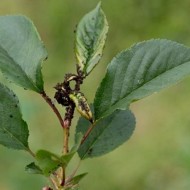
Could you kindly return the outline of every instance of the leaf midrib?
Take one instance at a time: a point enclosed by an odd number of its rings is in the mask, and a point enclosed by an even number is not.
[[[99,117],[98,119],[102,117],[105,117],[107,112],[109,113],[109,110],[112,109],[112,107],[117,106],[115,105],[119,104],[120,101],[124,101],[123,100],[128,98],[128,96],[129,96],[137,90],[141,88],[148,83],[154,80],[158,77],[159,77],[167,72],[168,72],[174,69],[175,68],[183,66],[183,65],[188,63],[189,62],[190,62],[190,61],[189,61],[185,62],[179,65],[168,70],[163,72],[155,77],[148,81],[145,81],[147,82],[143,84],[143,85],[136,88],[128,94],[127,94],[122,98],[118,100],[118,101],[111,105],[110,106],[108,111],[106,111],[101,114],[103,116],[99,116]],[[127,103],[129,104],[132,102]]]
[[[111,118],[109,123],[105,126],[108,126],[103,128],[105,129],[101,131],[100,135],[96,138],[95,139],[91,144],[84,155],[81,159],[85,158],[85,157],[90,149],[93,148],[93,145],[96,144],[96,143],[100,137],[101,135],[102,137],[102,135],[108,127],[109,125],[110,127],[110,124],[113,120],[115,116],[114,114],[114,117]],[[96,125],[97,121],[100,121],[98,120],[97,120],[94,125]],[[96,126],[95,126],[93,130],[94,130]],[[90,127],[92,126],[91,124]],[[92,132],[91,133],[92,135]]]
[[[11,138],[14,138],[18,143],[19,141],[19,145],[20,144],[25,148],[23,149],[27,151],[30,149],[24,145],[16,136],[11,133],[12,132],[7,129],[8,128],[3,127],[4,130],[8,133]]]
[[[94,45],[95,46],[98,40],[96,40],[100,37],[94,37],[93,35],[93,41],[92,39],[91,47],[93,47],[93,48],[90,49],[88,53],[88,57],[86,61],[85,69],[86,71],[86,69],[89,65],[90,60],[91,60],[94,55],[95,50],[94,52]],[[96,21],[94,25],[94,28],[97,28],[98,20],[96,15],[96,20],[95,18]],[[99,9],[98,12],[100,11]]]
[[[33,87],[39,91],[41,89],[38,89],[38,88],[34,83],[31,78],[27,75],[20,65],[16,62],[12,56],[11,57],[9,53],[1,44],[0,47],[5,51],[7,55],[5,56],[7,56],[13,61],[13,65],[14,63],[23,73],[23,74],[28,80],[32,85]]]

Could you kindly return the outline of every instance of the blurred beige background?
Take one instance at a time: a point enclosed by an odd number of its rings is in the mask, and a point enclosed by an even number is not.
[[[131,108],[136,115],[137,125],[134,134],[129,141],[113,152],[99,158],[85,160],[82,165],[79,172],[89,172],[89,175],[85,178],[81,184],[81,190],[184,190],[190,189],[190,108],[189,104],[190,90],[190,77],[179,84],[138,102],[133,104]],[[117,53],[122,50],[129,47],[134,43],[153,38],[164,38],[174,40],[190,47],[190,0],[184,0],[102,0],[102,5],[107,17],[110,26],[108,38],[104,53],[103,59],[88,78],[82,88],[91,103],[99,83],[104,75],[106,66],[112,58]],[[36,26],[49,52],[49,58],[43,65],[43,72],[46,91],[52,98],[55,92],[53,88],[57,82],[61,82],[65,73],[70,72],[75,72],[75,62],[73,50],[74,36],[74,30],[75,26],[83,15],[93,9],[98,2],[97,0],[0,0],[0,15],[15,14],[22,14],[31,18]],[[39,95],[29,91],[26,91],[12,84],[10,84],[1,77],[1,82],[5,83],[11,87],[18,95],[20,100],[24,118],[28,123],[30,131],[30,146],[33,151],[40,149],[49,149],[56,153],[60,153],[62,145],[62,131],[56,118],[48,106]],[[25,165],[31,162],[32,158],[26,153],[7,149],[0,145],[0,190],[39,190],[46,183],[46,179],[40,176],[29,175],[24,170]],[[76,122],[74,120],[73,125],[73,132]],[[71,167],[75,164],[76,157]]]

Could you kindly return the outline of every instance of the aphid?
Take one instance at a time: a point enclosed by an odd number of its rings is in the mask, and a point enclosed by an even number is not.
[[[66,91],[63,85],[64,84],[57,84],[55,87],[55,88],[57,91],[55,94],[54,98],[56,99],[58,103],[64,106],[68,106],[69,104],[69,100],[70,100]]]
[[[89,104],[87,103],[87,99],[85,98],[83,93],[79,92],[71,92],[73,93],[69,94],[70,99],[74,102],[77,110],[80,114],[92,123],[93,123],[93,118],[91,110]]]

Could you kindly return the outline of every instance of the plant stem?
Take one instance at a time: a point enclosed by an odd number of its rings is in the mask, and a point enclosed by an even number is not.
[[[81,162],[81,160],[80,160],[77,166],[71,174],[66,180],[65,182],[66,184],[70,182],[71,179],[72,181],[72,179],[75,175],[80,166]]]
[[[65,177],[66,179],[65,172],[65,168],[63,167],[61,167],[59,173],[59,177],[60,175],[59,180],[60,178],[60,184],[62,188],[65,184]]]
[[[42,96],[48,104],[52,109],[56,115],[63,129],[65,127],[63,121],[63,120],[60,113],[56,107],[52,102],[52,101],[47,95],[44,90],[41,94]]]
[[[34,152],[29,148],[27,149],[29,150],[27,150],[31,156],[35,158],[36,156]]]
[[[61,105],[66,107],[66,110],[64,120],[62,117],[60,113],[52,101],[47,95],[44,90],[42,93],[41,91],[41,95],[43,98],[48,104],[56,115],[63,129],[64,136],[63,145],[63,153],[64,155],[68,153],[69,153],[69,142],[70,128],[74,113],[75,109],[75,103],[70,99],[69,94],[73,91],[75,91],[79,92],[80,90],[80,86],[83,82],[84,76],[83,78],[82,73],[78,72],[78,75],[72,74],[67,74],[65,75],[65,79],[63,83],[59,83],[55,86],[56,92],[54,97],[57,101]],[[54,177],[50,178],[55,188],[58,190],[58,189],[63,190],[65,185],[65,169],[66,168],[62,167],[62,171],[59,176],[55,177],[55,180]],[[76,84],[75,85],[75,89],[73,90],[70,87],[70,81],[73,81],[71,80],[75,80]],[[76,169],[71,176],[71,179],[75,174],[79,166],[78,165]],[[54,181],[58,179],[58,182]],[[33,153],[29,151],[31,154]]]
[[[50,181],[53,185],[53,189],[59,190],[57,189],[59,189],[58,185],[59,187],[58,179],[56,178],[53,177],[55,176],[50,176],[49,179]]]
[[[69,138],[70,128],[74,113],[75,109],[75,104],[71,102],[71,104],[70,105],[66,107],[66,111],[64,120],[63,124],[64,126],[63,130],[64,128],[64,145],[63,150],[64,154],[67,154],[69,151]]]
[[[63,153],[66,154],[69,152],[69,127],[67,124],[67,128],[65,125],[64,132],[64,142]]]

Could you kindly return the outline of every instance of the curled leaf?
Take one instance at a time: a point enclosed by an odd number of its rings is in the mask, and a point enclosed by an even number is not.
[[[77,110],[81,115],[92,123],[93,122],[93,118],[91,110],[86,98],[85,97],[83,93],[79,92],[74,92],[69,95],[70,99],[74,102]]]

